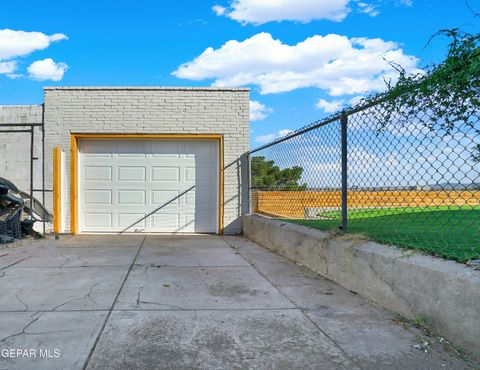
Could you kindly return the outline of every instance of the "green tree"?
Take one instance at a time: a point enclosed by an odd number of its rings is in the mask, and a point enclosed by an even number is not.
[[[255,156],[251,158],[251,168],[252,180],[251,178],[252,187],[257,190],[280,190],[284,191],[291,190],[305,190],[308,186],[304,183],[299,183],[303,172],[303,168],[298,166],[294,166],[290,168],[280,169],[273,160],[268,161],[262,156]]]
[[[408,74],[403,67],[392,63],[399,73],[399,80],[394,84],[387,83],[387,91],[382,94],[368,98],[363,103],[381,103],[376,110],[375,116],[380,122],[380,130],[396,119],[399,124],[408,123],[413,117],[433,132],[441,132],[445,136],[449,135],[456,125],[462,125],[470,128],[476,135],[480,134],[479,124],[480,98],[480,34],[470,34],[456,28],[437,32],[432,38],[444,35],[450,40],[446,56],[441,63],[432,65],[425,68],[422,73],[414,74]],[[472,160],[480,162],[480,144],[472,148]]]

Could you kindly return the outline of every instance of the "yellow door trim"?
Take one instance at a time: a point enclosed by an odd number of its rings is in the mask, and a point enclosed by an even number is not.
[[[219,208],[218,215],[219,226],[218,229],[219,230],[218,234],[221,235],[223,234],[224,222],[223,224],[224,216],[224,145],[223,136],[221,136],[218,141],[219,159],[219,200],[218,204]]]
[[[224,222],[223,223],[224,213],[224,138],[222,134],[90,134],[81,133],[70,135],[70,148],[71,152],[70,167],[71,171],[70,178],[70,229],[72,234],[78,234],[78,143],[78,139],[86,138],[91,139],[105,139],[111,138],[124,139],[128,138],[137,139],[184,139],[199,140],[203,139],[214,140],[218,141],[219,157],[219,190],[218,213],[218,235],[223,234]]]
[[[61,205],[62,200],[61,196],[62,192],[62,170],[61,165],[62,151],[60,147],[54,147],[53,152],[53,217],[53,229],[54,233],[60,233],[62,228],[61,221]]]
[[[72,234],[78,234],[78,144],[76,135],[71,135],[70,146],[70,178],[71,182],[70,187],[70,230]]]

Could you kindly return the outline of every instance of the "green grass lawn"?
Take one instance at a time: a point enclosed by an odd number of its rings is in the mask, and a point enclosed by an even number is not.
[[[396,208],[388,209],[367,209],[349,210],[348,233],[357,234],[362,234],[373,240],[383,243],[390,244],[409,249],[414,249],[445,258],[463,262],[473,259],[480,259],[480,207],[466,206],[451,207]],[[316,220],[288,219],[287,221],[323,230],[339,229],[340,221],[340,211],[330,211],[318,214],[325,219]]]

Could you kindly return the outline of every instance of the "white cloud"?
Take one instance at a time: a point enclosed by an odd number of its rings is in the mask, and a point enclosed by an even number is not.
[[[68,39],[66,35],[59,33],[49,35],[39,32],[35,32],[17,31],[3,28],[0,32],[0,74],[6,74],[8,78],[14,79],[24,77],[22,74],[14,73],[17,69],[18,65],[16,58],[22,57],[30,54],[35,51],[46,49],[54,42]],[[57,81],[61,79],[67,67],[64,63],[55,64],[50,58],[43,61],[39,61],[32,64],[29,68],[30,76],[35,79],[41,80],[50,79]],[[30,72],[30,67],[33,70]]]
[[[263,144],[269,143],[270,142],[274,140],[277,136],[276,134],[268,134],[266,135],[261,135],[256,137],[255,139],[256,143]]]
[[[47,35],[40,32],[34,32],[16,31],[8,29],[0,30],[0,60],[7,60],[27,55],[37,50],[42,50],[48,48],[52,42],[55,42],[68,39],[66,35],[58,33],[51,35]]]
[[[319,99],[316,104],[317,109],[322,109],[324,112],[329,113],[333,113],[338,111],[343,107],[344,101],[345,100],[338,100],[328,101],[324,99]]]
[[[305,23],[315,20],[320,20],[343,21],[352,10],[358,12],[367,14],[372,17],[374,17],[380,14],[378,7],[387,1],[381,0],[371,0],[367,1],[359,0],[298,0],[294,1],[290,0],[230,0],[228,7],[216,5],[211,9],[219,16],[225,16],[243,24],[249,24],[260,25],[270,22],[293,21]],[[413,0],[395,0],[395,5],[412,7]]]
[[[279,133],[274,133],[263,135],[258,136],[255,138],[255,142],[259,144],[266,144],[276,139],[287,135],[293,132],[292,130],[288,129],[283,129],[278,132]]]
[[[215,13],[217,16],[221,16],[225,14],[226,10],[226,8],[222,6],[218,5],[216,5],[212,7],[212,9]]]
[[[61,62],[57,63],[50,58],[45,59],[37,61],[33,63],[28,67],[29,77],[33,79],[41,81],[48,80],[59,81],[62,79],[65,72],[68,68],[66,64]]]
[[[68,37],[65,35],[61,33],[55,33],[57,34],[50,35],[49,38],[51,42],[55,42],[63,40],[68,40]]]
[[[26,77],[23,74],[9,73],[5,75],[7,76],[7,77],[11,79],[16,79]]]
[[[288,0],[233,0],[229,6],[228,10],[223,7],[216,5],[214,11],[219,15],[224,15],[243,24],[251,23],[256,25],[260,25],[268,22],[277,21],[296,21],[305,23],[314,20],[325,19],[335,21],[341,21],[348,15],[349,11],[348,4],[350,0],[298,0],[294,1]]]
[[[361,2],[357,2],[358,10],[362,13],[364,13],[372,17],[375,17],[379,15],[380,13],[375,5],[369,3]]]
[[[365,98],[364,96],[358,95],[353,97],[349,100],[349,104],[352,106],[355,106],[363,101]]]
[[[15,61],[8,61],[6,62],[0,62],[0,74],[10,74],[14,72],[16,70],[17,66],[17,62]]]
[[[285,44],[268,33],[259,33],[243,41],[230,40],[218,49],[208,48],[199,56],[191,61],[183,64],[172,74],[180,78],[194,80],[214,79],[213,86],[233,86],[258,85],[262,94],[286,92],[301,88],[314,87],[325,90],[332,96],[350,95],[385,90],[384,78],[394,80],[398,77],[398,73],[387,61],[402,65],[408,72],[421,72],[417,67],[418,59],[404,53],[397,43],[380,39],[354,38],[333,34],[322,36],[316,35],[294,45]]]
[[[293,132],[293,130],[288,129],[284,129],[279,131],[279,135],[280,137],[285,136]]]
[[[272,111],[274,110],[257,101],[250,101],[250,121],[256,121],[265,119]]]
[[[410,7],[414,6],[413,5],[413,0],[400,0],[398,1],[400,5]]]

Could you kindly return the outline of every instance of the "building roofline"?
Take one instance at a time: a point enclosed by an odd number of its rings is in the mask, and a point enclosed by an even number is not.
[[[247,92],[251,90],[248,88],[219,87],[201,87],[179,86],[47,86],[42,88],[46,91],[57,90],[118,90],[122,90],[126,91],[131,90],[141,90],[178,91],[234,91]]]
[[[42,107],[43,105],[43,103],[39,103],[41,104],[0,104],[0,108],[21,108],[38,107]]]

